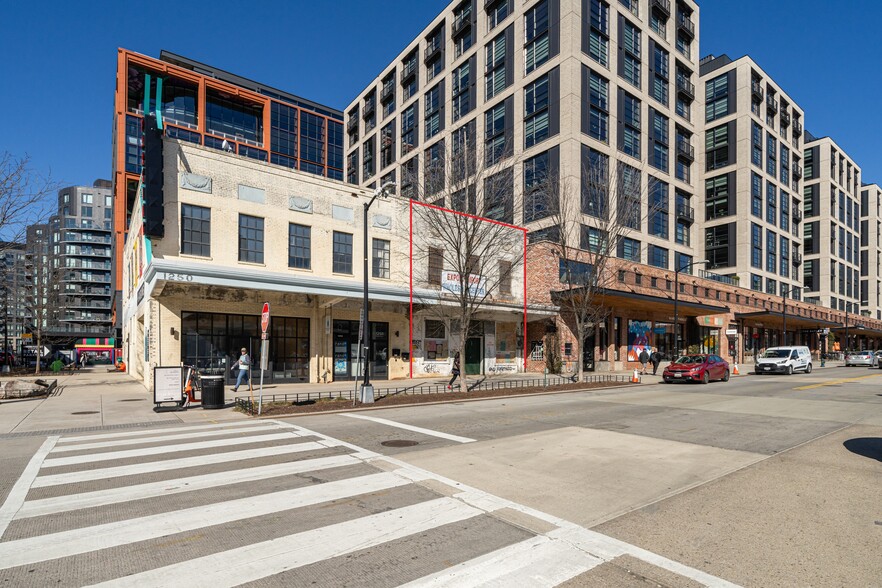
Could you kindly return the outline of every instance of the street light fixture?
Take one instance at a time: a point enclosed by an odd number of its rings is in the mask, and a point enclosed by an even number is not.
[[[362,359],[364,367],[363,372],[364,377],[361,392],[361,402],[374,403],[373,387],[370,383],[369,329],[369,314],[368,310],[369,302],[368,277],[369,267],[368,238],[368,213],[371,206],[378,197],[388,197],[388,189],[396,185],[396,182],[387,182],[375,190],[371,199],[364,204],[363,235],[363,305],[361,331],[362,337]]]
[[[680,347],[680,334],[678,308],[679,282],[679,273],[697,265],[711,263],[707,260],[695,261],[689,262],[681,266],[677,266],[675,269],[674,306],[674,322],[675,356],[679,356],[681,354]]]

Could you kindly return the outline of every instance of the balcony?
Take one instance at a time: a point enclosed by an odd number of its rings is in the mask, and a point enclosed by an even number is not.
[[[427,45],[425,49],[424,54],[424,62],[427,63],[433,60],[440,53],[441,47],[441,43],[436,40]]]
[[[792,256],[792,263],[794,267],[796,267],[800,266],[803,262],[803,258],[802,254],[798,252],[794,252]]]
[[[677,138],[676,144],[677,154],[688,161],[693,162],[694,160],[694,147],[686,140],[682,138]]]
[[[769,95],[766,100],[767,109],[771,113],[777,113],[779,108],[778,104],[778,100],[773,96]]]
[[[394,83],[388,83],[383,86],[381,91],[380,98],[381,102],[385,103],[394,98]]]
[[[112,240],[110,236],[101,236],[76,233],[71,233],[63,232],[60,241],[61,243],[76,242],[88,243],[105,244],[111,244]]]
[[[802,167],[798,164],[794,162],[792,165],[792,169],[793,177],[797,179],[801,179],[803,176],[803,171]]]
[[[751,83],[752,98],[757,102],[762,102],[764,97],[764,91],[760,82],[753,80]]]
[[[685,221],[691,224],[694,222],[694,209],[684,204],[676,205],[676,215],[679,220]]]
[[[787,110],[783,109],[780,114],[781,124],[782,127],[786,127],[790,125],[791,119],[791,114]]]
[[[402,75],[401,82],[403,85],[416,75],[417,69],[417,63],[416,59],[412,59],[404,64]]]
[[[798,207],[794,207],[791,212],[792,218],[797,224],[803,220],[803,214],[802,210]]]
[[[372,97],[371,99],[365,101],[363,114],[362,118],[369,119],[375,112],[375,101]]]
[[[680,31],[691,40],[694,39],[695,33],[694,24],[690,18],[684,14],[680,14],[677,19],[677,27],[679,31]]]
[[[455,18],[452,27],[452,36],[455,38],[471,27],[471,10],[462,13]]]
[[[67,298],[66,300],[62,300],[61,306],[69,308],[79,308],[109,310],[111,309],[111,305],[110,301],[105,301],[93,299],[71,298]]]
[[[356,112],[354,115],[351,114],[347,123],[347,130],[349,134],[357,132],[358,128],[358,117]]]
[[[671,7],[670,0],[650,0],[650,6],[652,10],[655,10],[658,15],[666,19],[670,17],[671,13]]]
[[[796,119],[794,123],[793,130],[794,135],[799,136],[803,134],[803,126],[799,119]]]
[[[694,100],[695,94],[694,85],[687,77],[678,74],[676,78],[676,87],[679,94],[689,100]]]

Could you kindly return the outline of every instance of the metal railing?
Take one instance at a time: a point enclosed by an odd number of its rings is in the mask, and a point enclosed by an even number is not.
[[[764,95],[764,91],[761,84],[756,81],[752,81],[751,86],[752,94],[755,100],[759,102],[763,101]]]
[[[576,377],[565,377],[557,375],[549,375],[548,377],[523,380],[515,380],[493,381],[479,380],[469,387],[469,392],[496,390],[514,390],[528,388],[541,388],[578,383]],[[355,390],[338,391],[298,392],[284,394],[263,395],[263,402],[265,406],[272,403],[286,403],[295,405],[310,404],[323,400],[333,400],[338,399],[354,401],[358,394]],[[448,389],[446,384],[426,384],[424,385],[376,388],[374,394],[377,399],[393,396],[444,394],[458,391]],[[630,375],[584,375],[582,383],[609,383],[614,384],[631,383]],[[235,405],[251,416],[257,413],[257,403],[249,396],[235,397]]]
[[[677,20],[678,27],[684,32],[688,34],[690,37],[694,37],[695,32],[694,28],[694,24],[691,19],[684,15],[680,14]]]
[[[671,13],[671,7],[670,0],[651,0],[650,7],[657,10],[666,17],[669,17]]]
[[[676,75],[676,85],[677,89],[680,93],[686,95],[689,99],[694,99],[695,93],[694,88],[694,84],[688,79],[682,75]]]

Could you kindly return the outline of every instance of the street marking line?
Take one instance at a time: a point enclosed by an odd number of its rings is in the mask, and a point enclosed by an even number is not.
[[[403,585],[398,588],[466,588],[488,584],[500,586],[556,586],[603,563],[604,560],[587,553],[564,541],[553,540],[546,536],[538,536],[497,550]]]
[[[66,457],[53,458],[47,459],[43,462],[43,468],[114,460],[154,455],[168,455],[177,452],[183,453],[201,449],[257,443],[285,439],[292,440],[298,438],[288,431],[274,434],[228,439],[223,439],[183,444],[179,443],[153,447]]]
[[[54,447],[53,454],[91,449],[96,449],[144,444],[159,443],[204,437],[216,437],[228,435],[266,431],[268,432],[278,430],[278,426],[261,424],[229,431],[223,430],[216,430],[174,434],[170,435],[145,437],[141,438],[103,441]]]
[[[296,444],[246,450],[142,463],[98,469],[94,469],[40,476],[35,479],[32,488],[55,486],[65,484],[121,477],[207,465],[274,456],[309,451],[327,449],[331,443],[306,442]]]
[[[434,500],[392,510],[202,557],[97,584],[93,588],[111,588],[136,587],[167,584],[170,580],[181,586],[214,588],[231,587],[269,577],[286,571],[372,547],[447,525],[479,516],[482,512],[450,498],[440,498]]]
[[[475,439],[458,436],[420,427],[405,424],[381,418],[367,416],[359,414],[349,413],[341,413],[339,416],[366,420],[386,425],[427,435],[441,438],[461,443],[468,443],[475,442]]]
[[[793,390],[805,390],[846,383],[858,381],[871,378],[882,377],[882,374],[875,374],[863,376],[836,380],[832,380],[820,383],[793,388]]]
[[[14,518],[24,503],[27,494],[42,465],[43,461],[58,441],[59,436],[49,436],[29,461],[19,478],[10,491],[0,510],[0,537],[1,539],[9,524]]]
[[[164,513],[0,543],[0,570],[67,557],[195,530],[351,497],[410,484],[410,481],[388,472],[375,474],[228,501],[210,504]],[[235,566],[240,562],[226,562]]]
[[[361,461],[348,455],[337,455],[328,457],[305,460],[234,470],[101,490],[28,501],[24,503],[15,518],[20,519],[59,513],[69,511],[102,506],[200,490],[297,474],[307,472],[360,464]]]
[[[201,430],[219,429],[228,428],[233,429],[244,426],[254,426],[254,421],[248,420],[216,424],[176,427],[168,427],[134,430],[119,432],[77,436],[66,436],[61,438],[58,443],[66,443],[84,441],[92,441],[104,439],[109,439],[125,437],[133,437],[141,435],[153,435]]]

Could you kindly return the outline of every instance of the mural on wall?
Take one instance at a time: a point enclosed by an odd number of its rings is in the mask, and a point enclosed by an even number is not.
[[[650,345],[650,335],[652,328],[651,321],[642,321],[628,320],[628,348],[627,353],[628,357],[628,361],[637,362],[640,354],[644,349],[648,349]]]

